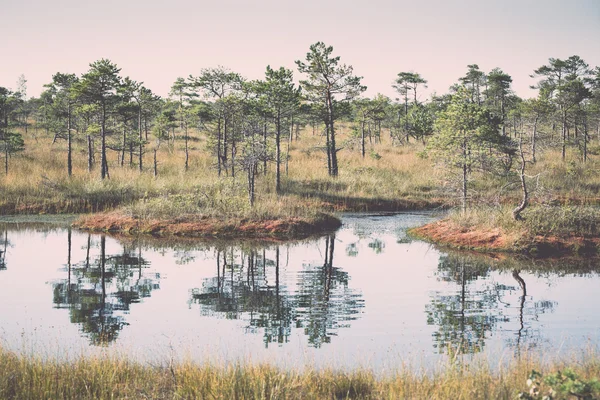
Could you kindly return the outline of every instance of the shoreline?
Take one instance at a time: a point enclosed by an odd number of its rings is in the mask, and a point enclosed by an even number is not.
[[[596,255],[600,249],[600,237],[588,237],[581,235],[562,236],[552,235],[530,235],[526,232],[506,232],[500,227],[489,228],[476,226],[467,228],[456,225],[448,219],[444,219],[411,229],[407,233],[417,238],[441,246],[459,250],[466,250],[484,253],[502,253],[518,255],[525,255],[537,258],[545,258],[557,256],[575,255],[580,256]]]

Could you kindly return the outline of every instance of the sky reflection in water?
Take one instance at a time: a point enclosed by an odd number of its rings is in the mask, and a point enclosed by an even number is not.
[[[122,240],[46,225],[3,225],[0,243],[0,344],[5,348],[61,358],[75,357],[82,354],[115,353],[151,362],[163,362],[172,358],[219,362],[239,360],[268,361],[284,366],[316,366],[393,368],[404,362],[430,368],[457,354],[494,360],[510,355],[533,351],[565,354],[573,350],[597,349],[600,341],[600,313],[596,313],[600,278],[595,260],[562,261],[553,263],[511,259],[497,260],[479,256],[442,252],[427,244],[406,237],[406,228],[432,220],[431,214],[406,214],[388,215],[345,215],[344,225],[335,235],[294,243],[261,245],[253,243],[219,242],[171,245],[162,240]]]

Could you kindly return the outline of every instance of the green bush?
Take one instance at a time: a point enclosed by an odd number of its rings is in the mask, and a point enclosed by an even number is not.
[[[586,380],[580,377],[572,370],[567,368],[563,371],[559,371],[553,374],[550,374],[544,377],[539,371],[532,370],[528,378],[527,383],[529,390],[528,392],[520,392],[517,398],[529,400],[549,400],[556,399],[573,398],[589,400],[600,398],[600,382],[595,378]]]

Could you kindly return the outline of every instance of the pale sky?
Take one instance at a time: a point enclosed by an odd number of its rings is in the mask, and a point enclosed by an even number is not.
[[[331,0],[276,1],[206,0],[103,0],[94,2],[83,0],[0,0],[0,85],[15,89],[18,77],[23,73],[28,81],[28,96],[37,96],[55,72],[82,74],[90,63],[101,58],[108,58],[122,68],[121,75],[140,81],[159,95],[166,96],[171,85],[178,76],[198,75],[202,68],[224,65],[250,79],[262,78],[267,64],[292,68],[298,76],[294,61],[304,58],[310,44],[321,40],[332,47],[343,63],[350,64],[368,87],[367,96],[383,93],[396,98],[391,84],[399,71],[416,71],[429,81],[429,90],[420,97],[422,101],[433,91],[443,93],[465,73],[467,64],[477,63],[485,73],[498,66],[513,77],[513,88],[520,96],[531,97],[535,93],[527,88],[535,81],[528,76],[551,57],[566,58],[576,53],[592,66],[600,66],[600,0],[377,0],[358,2]]]

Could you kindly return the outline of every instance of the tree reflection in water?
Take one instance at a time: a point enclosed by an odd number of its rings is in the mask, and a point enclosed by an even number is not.
[[[486,279],[491,271],[491,265],[481,258],[466,256],[462,254],[450,254],[440,256],[437,274],[438,280],[456,283],[459,289],[451,294],[434,293],[430,302],[426,307],[427,323],[439,327],[433,335],[435,349],[452,355],[477,353],[483,350],[487,338],[496,329],[498,324],[503,323],[503,329],[508,330],[516,321],[514,348],[519,354],[524,338],[528,339],[529,347],[533,347],[540,339],[540,331],[530,329],[531,322],[537,320],[539,314],[553,310],[554,302],[529,300],[531,307],[527,308],[527,286],[518,269],[512,269],[512,275],[518,286],[511,286],[500,284],[491,279]],[[520,293],[517,307],[504,301],[505,294]]]
[[[299,274],[297,291],[293,293],[281,283],[280,246],[275,246],[273,259],[267,259],[265,250],[259,251],[254,249],[237,251],[232,247],[225,249],[217,249],[216,277],[205,280],[200,288],[192,289],[190,303],[200,304],[203,315],[221,315],[228,319],[240,319],[248,322],[247,329],[252,332],[262,330],[265,347],[272,343],[287,343],[293,328],[302,328],[308,337],[309,344],[316,347],[328,342],[336,335],[338,329],[349,326],[349,321],[356,319],[360,310],[364,305],[361,295],[348,287],[348,274],[333,266],[335,243],[335,235],[325,237],[325,255],[323,264],[307,264]]]
[[[6,256],[8,247],[11,246],[9,241],[8,238],[8,231],[5,229],[1,239],[0,240],[0,271],[5,270],[7,269],[6,260]]]
[[[68,248],[67,253],[67,279],[53,283],[54,303],[56,308],[68,309],[70,313],[70,321],[79,325],[82,332],[89,337],[90,341],[93,345],[107,345],[114,341],[123,327],[127,325],[125,316],[129,311],[131,304],[138,303],[142,298],[150,296],[152,291],[159,288],[160,275],[146,276],[143,270],[148,264],[141,255],[141,248],[137,247],[137,255],[134,248],[123,246],[121,254],[111,255],[106,255],[106,237],[102,235],[98,244],[93,243],[92,238],[88,235],[85,260],[72,265],[71,258],[72,236],[69,228],[67,235]],[[99,246],[99,257],[90,260],[90,251],[92,245]]]
[[[265,251],[261,256],[255,249],[235,251],[234,247],[216,249],[216,277],[205,279],[201,288],[192,289],[190,303],[200,304],[202,314],[207,316],[222,315],[229,319],[248,319],[248,330],[254,332],[261,328],[264,332],[263,338],[266,347],[271,343],[282,343],[287,342],[290,334],[291,318],[291,305],[289,295],[286,287],[280,284],[280,260],[279,247],[275,248],[275,260],[267,260]],[[274,281],[270,282],[267,276],[267,265],[274,270]]]
[[[336,336],[339,329],[349,327],[349,322],[356,319],[364,305],[364,301],[361,294],[348,287],[349,274],[333,265],[335,242],[335,235],[326,236],[325,259],[323,265],[304,265],[304,270],[300,273],[299,288],[294,301],[296,309],[295,326],[303,328],[310,344],[315,347],[319,347],[324,343],[329,343],[332,336]]]

